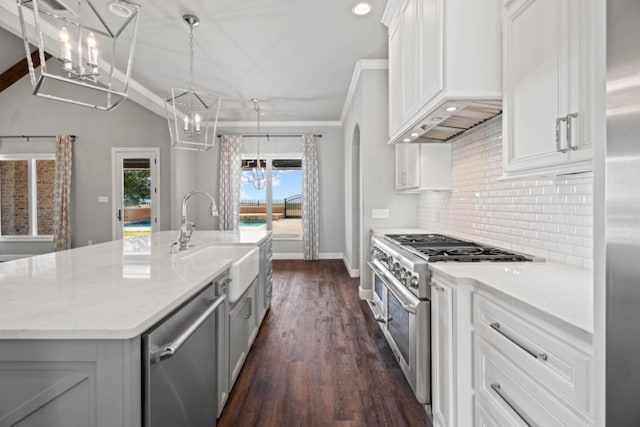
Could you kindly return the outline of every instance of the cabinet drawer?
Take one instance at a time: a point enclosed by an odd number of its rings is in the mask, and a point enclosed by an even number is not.
[[[524,318],[510,309],[508,305],[498,304],[488,298],[475,294],[474,299],[474,330],[476,334],[483,337],[496,348],[499,352],[518,366],[548,391],[579,411],[590,414],[589,376],[591,356],[557,336],[552,335],[553,327],[542,322]]]
[[[486,408],[485,412],[491,417],[485,415],[485,425],[524,426],[590,426],[589,420],[582,417],[570,410],[499,351],[477,334],[474,339],[474,387],[477,405]]]

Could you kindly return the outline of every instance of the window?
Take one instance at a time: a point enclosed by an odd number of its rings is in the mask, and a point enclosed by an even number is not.
[[[53,200],[55,169],[55,154],[36,155],[21,154],[19,155],[0,155],[0,239],[51,240],[53,233]]]
[[[252,175],[252,170],[255,165],[255,158],[248,157],[242,160],[241,201],[240,206],[240,230],[256,230],[263,229],[272,230],[274,237],[301,239],[302,231],[302,181],[301,158],[300,154],[292,155],[271,154],[273,155],[266,155],[263,164],[267,178],[265,189],[255,189],[249,179]]]

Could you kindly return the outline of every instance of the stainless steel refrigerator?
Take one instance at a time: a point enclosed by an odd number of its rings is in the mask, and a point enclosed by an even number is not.
[[[640,0],[607,0],[607,114],[606,171],[606,226],[605,230],[606,248],[606,426],[640,426]]]

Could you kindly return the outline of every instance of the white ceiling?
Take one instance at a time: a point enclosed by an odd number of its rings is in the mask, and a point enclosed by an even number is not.
[[[190,0],[168,1],[138,0],[142,7],[132,74],[132,78],[163,99],[171,86],[184,87],[188,84],[188,26],[182,19],[182,14],[189,13],[199,16],[201,23],[194,31],[195,43],[195,88],[220,93],[229,102],[222,103],[220,121],[254,121],[256,117],[249,100],[254,97],[260,100],[264,121],[338,121],[340,117],[356,62],[362,59],[387,59],[386,29],[380,22],[386,0],[371,0],[374,9],[368,16],[358,17],[350,12],[355,0]],[[15,4],[15,0],[0,0],[0,2]],[[0,62],[0,68],[9,68],[5,64]]]

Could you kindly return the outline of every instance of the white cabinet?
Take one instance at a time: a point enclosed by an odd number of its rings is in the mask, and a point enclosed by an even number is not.
[[[472,322],[471,313],[472,285],[451,282],[449,278],[435,273],[432,279],[431,304],[432,335],[431,339],[432,393],[432,414],[434,427],[464,427],[472,425],[473,418],[472,395]]]
[[[454,382],[453,371],[453,311],[452,288],[444,285],[434,285],[431,295],[432,313],[432,359],[432,405],[433,423],[435,427],[452,425],[453,415],[453,386]]]
[[[389,0],[382,20],[389,28],[389,97],[390,101],[389,122],[389,143],[401,142],[406,138],[416,139],[411,134],[422,134],[436,122],[454,114],[446,109],[453,103],[461,112],[468,103],[482,101],[499,101],[502,97],[500,49],[500,20],[501,0]],[[453,122],[445,125],[451,129],[457,124]]]
[[[451,190],[451,154],[452,146],[448,143],[431,143],[427,144],[409,143],[396,144],[395,189],[398,192],[442,191]]]
[[[258,331],[258,288],[257,284],[258,280],[257,277],[245,293],[234,305],[229,312],[229,389],[232,388],[243,365],[252,344]]]
[[[537,176],[588,171],[592,169],[591,92],[590,36],[589,23],[591,0],[507,0],[505,4],[503,19],[503,80],[504,84],[503,117],[503,168],[506,177]]]
[[[523,421],[530,425],[559,426],[583,426],[592,424],[593,407],[590,389],[592,363],[591,344],[568,334],[525,312],[488,295],[479,293],[474,296],[473,321],[475,334],[474,341],[474,386],[476,403],[484,407],[486,412],[496,418],[509,420],[508,425],[521,425]]]

